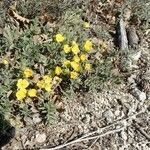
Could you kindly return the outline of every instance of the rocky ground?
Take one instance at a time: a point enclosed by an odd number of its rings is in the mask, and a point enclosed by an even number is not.
[[[78,97],[73,101],[65,102],[65,111],[59,114],[59,121],[55,124],[47,128],[44,124],[38,123],[34,123],[21,129],[16,130],[16,135],[14,139],[6,146],[2,149],[28,149],[37,148],[44,149],[54,149],[51,147],[57,147],[57,145],[63,145],[72,141],[80,140],[65,147],[58,147],[58,149],[74,149],[84,149],[99,150],[103,149],[114,150],[118,149],[121,150],[125,149],[134,150],[132,149],[148,150],[150,147],[149,139],[150,140],[149,109],[149,100],[141,101],[141,102],[127,92],[126,85],[122,85],[97,93],[89,93]],[[89,137],[95,137],[90,140]],[[88,137],[81,138],[86,135]],[[84,138],[84,141],[79,141]]]

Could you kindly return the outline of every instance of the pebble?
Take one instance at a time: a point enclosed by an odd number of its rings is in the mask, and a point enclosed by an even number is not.
[[[33,125],[33,120],[29,117],[24,117],[24,122],[25,120],[26,125]]]
[[[42,120],[39,115],[38,113],[37,113],[33,115],[33,121],[36,125],[36,123],[40,123]]]
[[[106,120],[108,123],[112,123],[114,119],[114,115],[112,111],[110,110],[108,110],[104,112],[103,115],[106,119]]]
[[[114,112],[115,116],[119,116],[120,114],[120,110],[118,109]]]
[[[37,133],[36,136],[35,140],[37,141],[35,142],[42,143],[46,141],[46,134],[44,133],[39,134],[41,133]]]
[[[143,92],[141,92],[139,96],[139,100],[142,101],[146,100],[146,94]]]
[[[122,138],[126,141],[127,139],[127,133],[123,131],[121,133]]]
[[[140,90],[135,87],[135,89],[133,89],[131,93],[137,100],[142,101],[146,100],[146,94],[145,93],[140,91]]]
[[[137,45],[138,45],[139,39],[138,35],[137,35],[135,27],[131,26],[132,27],[127,28],[127,33],[129,45],[133,47]]]
[[[132,75],[128,78],[128,81],[131,85],[131,83],[135,83],[136,75],[134,74]]]
[[[82,122],[85,123],[90,123],[91,118],[91,114],[90,113],[86,113],[86,115],[85,113],[82,119]]]

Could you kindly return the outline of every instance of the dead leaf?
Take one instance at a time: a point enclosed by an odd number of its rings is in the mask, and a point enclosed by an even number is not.
[[[17,14],[14,10],[10,9],[9,8],[8,14],[9,12],[9,15],[19,22],[24,23],[25,25],[25,23],[29,24],[30,22],[30,20]]]
[[[38,82],[41,76],[39,75],[41,74],[35,74],[33,77],[33,82],[36,83]]]
[[[54,95],[53,98],[53,103],[55,104],[56,110],[60,113],[64,111],[65,111],[64,103],[62,101],[60,96],[58,95]]]
[[[10,90],[7,94],[7,98],[9,98],[12,93],[12,90]]]
[[[38,43],[42,44],[43,42],[47,41],[48,37],[46,34],[42,34],[40,35],[34,35],[33,38],[34,44],[38,44]]]

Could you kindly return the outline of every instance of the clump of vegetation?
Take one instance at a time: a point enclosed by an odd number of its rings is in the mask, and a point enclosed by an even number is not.
[[[75,94],[77,92],[81,92],[92,90],[100,90],[106,82],[115,79],[116,83],[120,79],[110,71],[113,69],[112,58],[115,56],[108,55],[99,59],[94,56],[98,53],[101,53],[100,49],[107,49],[107,45],[104,41],[99,45],[94,44],[91,33],[91,25],[87,20],[86,22],[82,20],[83,16],[82,17],[83,11],[78,7],[72,9],[68,8],[63,12],[62,19],[53,26],[49,20],[44,25],[35,14],[35,18],[30,17],[31,20],[29,24],[22,21],[28,19],[21,17],[22,24],[17,24],[15,21],[13,25],[8,22],[12,19],[12,16],[6,16],[10,19],[3,29],[3,35],[0,39],[1,43],[0,52],[0,73],[0,112],[4,114],[7,119],[12,119],[18,122],[24,117],[28,116],[32,116],[33,113],[31,108],[35,107],[39,113],[43,116],[43,120],[50,122],[55,118],[56,110],[55,106],[53,102],[53,97],[55,94],[61,97]],[[25,1],[24,1],[18,12],[25,17],[29,17],[30,13],[28,11],[29,5],[24,6]],[[19,20],[18,14],[17,21]],[[16,10],[13,9],[12,12]]]

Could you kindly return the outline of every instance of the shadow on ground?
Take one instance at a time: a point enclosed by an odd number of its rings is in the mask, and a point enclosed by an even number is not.
[[[0,150],[1,150],[2,147],[10,142],[10,141],[15,135],[15,128],[11,126],[9,122],[5,120],[3,115],[0,114]]]

